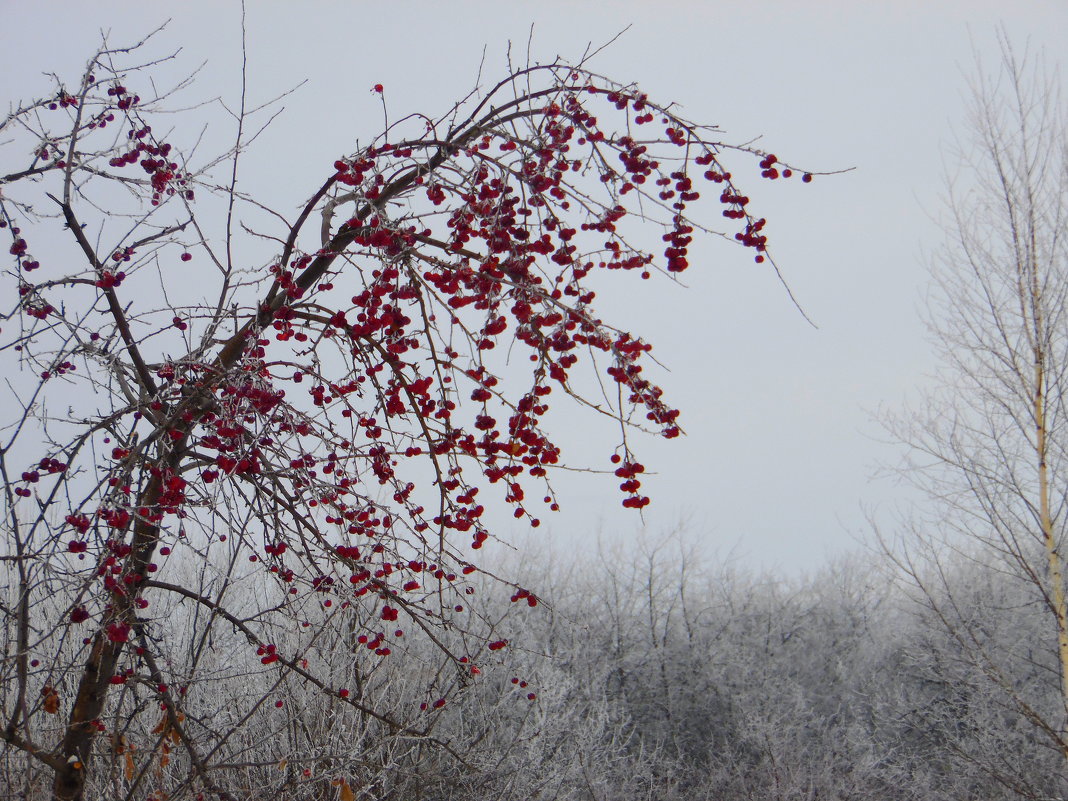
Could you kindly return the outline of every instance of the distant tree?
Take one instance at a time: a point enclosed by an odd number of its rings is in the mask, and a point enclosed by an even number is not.
[[[971,755],[1012,792],[1037,798],[1068,792],[1068,620],[1063,566],[1068,505],[1068,132],[1056,78],[1035,57],[1019,57],[1003,39],[1001,68],[992,74],[981,70],[975,85],[969,139],[961,145],[961,175],[950,186],[948,242],[934,265],[935,290],[930,327],[944,366],[924,408],[891,427],[913,450],[905,474],[933,498],[931,516],[914,521],[915,538],[894,556],[909,577],[932,622],[950,634],[955,654],[949,663],[972,665],[968,673],[942,671],[952,693],[989,697],[1029,724],[1041,745],[1063,755],[1054,775],[1027,775],[1031,762],[988,758],[999,749],[985,746]],[[977,595],[970,588],[991,582],[978,577],[985,571],[1010,578],[1020,586]],[[974,703],[955,698],[948,719],[967,726]],[[1011,619],[1014,631],[1042,632],[1024,645],[1016,636],[993,636]],[[976,565],[974,571],[959,564],[962,552]],[[1023,626],[1021,610],[1036,624]]]
[[[912,798],[885,782],[869,721],[872,695],[892,678],[882,670],[884,643],[891,647],[899,632],[886,626],[880,606],[889,590],[873,568],[856,561],[834,565],[807,579],[751,574],[728,565],[711,565],[679,537],[650,538],[639,548],[606,549],[583,565],[577,576],[594,576],[577,582],[571,594],[555,593],[554,612],[580,630],[582,638],[573,646],[556,647],[551,653],[586,685],[605,688],[610,716],[623,722],[627,756],[638,764],[647,753],[656,753],[656,798],[790,799],[795,798]],[[537,623],[524,641],[541,642]]]
[[[232,105],[237,133],[228,152],[206,158],[197,150],[197,108],[180,109],[138,47],[100,49],[80,77],[57,78],[49,94],[15,106],[3,121],[0,224],[9,240],[0,358],[8,392],[0,453],[4,533],[2,543],[4,648],[0,669],[4,783],[16,797],[70,799],[304,794],[354,798],[356,773],[386,775],[426,749],[455,750],[434,732],[443,708],[509,645],[473,598],[477,551],[491,536],[483,505],[498,504],[537,527],[540,506],[557,509],[550,478],[563,463],[563,447],[544,424],[553,398],[617,425],[603,466],[617,476],[623,506],[640,510],[648,503],[630,433],[640,429],[672,439],[681,433],[678,414],[643,370],[650,345],[595,313],[592,281],[675,277],[686,269],[694,236],[724,236],[767,260],[765,224],[732,174],[730,159],[749,160],[766,179],[789,178],[794,171],[770,153],[722,142],[715,128],[695,125],[636,89],[564,62],[522,67],[437,116],[405,115],[355,152],[323,156],[326,168],[294,211],[270,208],[241,189],[242,157],[268,119],[242,95]],[[343,719],[366,748],[326,753],[323,734]],[[511,585],[512,603],[536,606],[536,588]],[[533,688],[514,702],[536,704]],[[719,203],[698,200],[710,188]]]

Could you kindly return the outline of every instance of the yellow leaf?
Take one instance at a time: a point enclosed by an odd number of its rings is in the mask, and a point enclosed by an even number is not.
[[[339,801],[355,801],[355,796],[347,781],[342,780],[340,793],[339,796]]]
[[[135,772],[135,764],[132,755],[129,751],[126,751],[125,756],[125,765],[124,774],[127,781],[129,781],[133,779]]]
[[[284,758],[279,761],[277,768],[281,771],[286,769],[288,761]]]

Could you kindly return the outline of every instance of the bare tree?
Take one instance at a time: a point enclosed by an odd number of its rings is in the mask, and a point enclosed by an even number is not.
[[[164,117],[177,105],[142,48],[102,48],[73,80],[57,77],[49,94],[16,107],[0,122],[6,166],[0,173],[0,225],[9,239],[0,369],[8,379],[0,467],[2,479],[5,649],[0,664],[3,765],[13,793],[62,799],[301,793],[376,796],[429,749],[463,759],[435,730],[444,712],[509,645],[475,595],[476,556],[491,536],[484,504],[495,504],[537,527],[540,507],[557,508],[551,478],[564,465],[563,448],[545,421],[557,399],[610,422],[615,431],[600,469],[617,477],[623,506],[639,510],[648,503],[631,437],[637,429],[671,438],[681,434],[678,414],[643,370],[650,345],[602,320],[594,309],[593,276],[647,278],[682,273],[695,235],[723,236],[767,261],[765,228],[727,166],[732,157],[755,163],[765,179],[789,178],[794,172],[770,153],[722,142],[715,128],[692,124],[639,90],[562,62],[520,67],[437,116],[404,116],[354,152],[325,156],[324,169],[293,209],[274,209],[241,191],[239,165],[274,108],[252,104],[248,87],[229,106],[237,132],[225,153],[205,158],[199,149],[199,108]],[[357,751],[322,751],[328,717],[352,724]],[[537,591],[506,581],[512,604],[537,606]],[[292,705],[323,711],[316,722],[286,715]],[[532,690],[512,700],[535,705]]]
[[[1057,79],[1033,54],[1019,55],[1003,38],[1001,65],[992,73],[981,69],[974,85],[970,136],[960,147],[960,175],[951,183],[946,247],[934,264],[935,289],[929,325],[943,364],[938,383],[914,418],[897,420],[890,428],[913,449],[905,473],[933,500],[930,516],[913,521],[915,539],[896,555],[934,621],[950,633],[958,652],[1012,712],[1029,722],[1044,744],[1063,754],[1056,791],[1063,794],[1068,786],[1068,625],[1063,566],[1068,495],[1068,213],[1068,132]],[[984,606],[961,583],[960,553],[983,570],[1007,576],[1021,585],[1019,591],[987,593]],[[1043,636],[1021,653],[1018,642],[990,635],[990,627],[1018,616],[1020,607],[1041,620]],[[1041,796],[1050,793],[1048,777],[1014,775],[1013,767],[986,762],[992,773],[1019,794]],[[1021,681],[1029,663],[1040,665],[1046,682]],[[996,598],[1006,599],[1005,608],[996,608]]]

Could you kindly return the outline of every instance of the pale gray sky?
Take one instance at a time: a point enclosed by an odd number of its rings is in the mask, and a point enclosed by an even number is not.
[[[280,208],[292,208],[313,192],[333,161],[381,128],[381,106],[369,87],[382,82],[392,118],[414,110],[438,114],[471,89],[485,48],[485,78],[504,75],[509,40],[516,60],[524,60],[529,37],[534,60],[579,59],[590,41],[597,46],[631,25],[591,66],[618,81],[637,81],[652,97],[677,101],[691,120],[722,125],[732,142],[763,136],[762,146],[811,170],[857,169],[809,185],[747,181],[789,285],[819,329],[808,326],[764,264],[755,266],[750,253],[712,242],[694,248],[685,289],[662,281],[652,294],[601,293],[600,312],[607,320],[645,335],[670,370],[660,382],[683,414],[688,438],[640,443],[641,460],[658,474],[645,483],[654,499],[644,518],[648,530],[663,531],[685,519],[691,534],[722,554],[734,547],[744,562],[788,569],[815,567],[826,555],[850,548],[867,527],[861,505],[885,507],[906,496],[894,483],[870,480],[876,461],[894,459],[872,415],[881,407],[897,407],[934,367],[923,337],[924,254],[937,249],[944,160],[954,127],[961,129],[974,49],[991,66],[998,57],[995,27],[1003,23],[1017,47],[1045,48],[1052,64],[1068,45],[1068,3],[1023,0],[1003,19],[1005,3],[962,0],[951,2],[647,2],[249,2],[247,8],[251,101],[263,101],[307,78],[243,165],[244,188]],[[233,2],[31,4],[4,0],[0,56],[5,102],[48,91],[44,71],[75,76],[108,28],[113,45],[135,40],[170,17],[154,52],[183,48],[178,63],[187,70],[207,61],[188,99],[237,98],[240,57],[240,6]],[[634,531],[642,521],[619,507],[619,495],[609,478],[555,481],[565,510],[545,520],[555,537],[569,543]],[[614,443],[608,438],[586,445],[583,427],[575,431],[574,456],[601,464]]]

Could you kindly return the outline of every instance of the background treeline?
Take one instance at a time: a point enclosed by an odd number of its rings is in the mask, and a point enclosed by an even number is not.
[[[1063,721],[1055,641],[1035,586],[963,556],[901,567],[882,556],[868,555],[838,561],[814,574],[789,580],[701,562],[676,539],[600,555],[568,566],[545,564],[533,569],[542,581],[554,580],[555,604],[552,611],[514,616],[523,646],[549,656],[529,662],[543,696],[536,724],[544,733],[526,746],[514,724],[497,728],[496,751],[513,750],[513,758],[482,763],[481,789],[462,790],[454,797],[530,797],[592,799],[937,799],[1062,798],[1066,789],[1063,757],[1021,711],[1032,708],[1038,717]],[[493,694],[483,686],[483,709]]]
[[[377,712],[403,720],[419,704],[428,703],[429,737],[400,731],[299,680],[285,664],[262,662],[238,625],[216,621],[208,630],[201,605],[177,602],[155,621],[158,635],[188,640],[189,665],[167,667],[197,677],[187,690],[183,730],[213,767],[202,785],[237,798],[322,799],[621,799],[956,799],[1061,798],[1067,792],[1063,758],[1021,710],[1032,708],[1046,719],[1063,720],[1054,637],[1046,629],[1035,587],[965,556],[919,564],[869,554],[841,560],[805,577],[786,579],[701,559],[678,537],[648,538],[584,557],[543,556],[528,546],[509,568],[543,596],[535,609],[488,581],[480,626],[511,645],[485,654],[478,679],[438,710],[425,690],[430,677],[446,669],[424,641],[413,639],[399,659],[376,659],[355,641],[349,615],[309,609],[319,633],[308,648],[306,633],[276,631],[277,650],[299,666],[304,658]],[[145,713],[154,695],[131,681],[117,695],[106,737],[96,738],[101,762],[110,764],[92,797],[196,797],[197,787],[181,778],[196,773],[162,715]],[[0,754],[5,800],[47,797],[46,775],[10,747]]]

